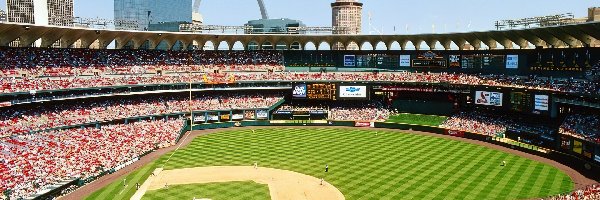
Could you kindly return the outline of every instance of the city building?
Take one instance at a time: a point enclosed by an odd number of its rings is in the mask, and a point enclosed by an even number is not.
[[[115,29],[120,30],[135,30],[144,31],[148,30],[153,31],[179,31],[178,28],[174,28],[176,24],[192,23],[192,2],[188,0],[115,0],[114,3]]]
[[[589,8],[588,9],[588,21],[600,21],[600,7],[591,7]]]
[[[279,19],[266,19],[252,20],[247,22],[249,23],[244,25],[252,28],[245,31],[246,34],[304,34],[304,32],[300,29],[307,26],[301,21],[285,18]]]
[[[331,3],[332,13],[332,20],[333,34],[341,34],[354,35],[362,33],[362,11],[363,3],[358,2],[358,0],[335,0],[337,2]],[[332,49],[336,49],[338,50],[342,49],[351,50],[358,50],[359,46],[356,44],[350,44],[344,48],[344,45],[340,43],[332,45]]]
[[[73,0],[7,0],[7,22],[27,23],[40,25],[72,26],[74,17],[73,16]]]
[[[5,11],[4,10],[0,10],[0,22],[6,22],[7,20],[7,15]]]
[[[339,29],[333,32],[333,34],[361,34],[362,30],[362,9],[363,3],[358,2],[358,0],[335,0],[337,1],[331,4],[332,10],[332,26]]]

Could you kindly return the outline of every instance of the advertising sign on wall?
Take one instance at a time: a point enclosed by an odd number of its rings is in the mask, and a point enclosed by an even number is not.
[[[355,127],[370,127],[372,123],[370,122],[357,122],[359,121],[355,122]]]
[[[338,97],[343,98],[367,98],[367,86],[340,86],[340,90],[339,92],[340,96]]]
[[[452,130],[447,130],[449,129],[445,130],[446,135],[448,135],[458,137],[465,137],[465,135],[464,131]]]
[[[582,154],[582,142],[577,140],[574,140],[573,145],[573,152],[580,154]]]
[[[257,110],[257,118],[260,119],[264,119],[268,118],[268,111],[266,110]]]
[[[409,55],[400,55],[399,64],[400,67],[410,67],[411,65],[411,56]]]
[[[549,109],[548,104],[549,106],[549,96],[547,95],[535,95],[534,98],[534,109],[537,110],[544,111],[548,111]]]
[[[519,56],[517,55],[507,55],[506,58],[506,68],[509,69],[518,69],[519,61]]]
[[[232,117],[233,120],[240,120],[244,118],[244,115],[242,114],[233,114]]]
[[[595,161],[600,162],[600,155],[595,155]]]
[[[481,105],[494,106],[501,106],[503,105],[502,100],[503,98],[503,94],[498,92],[477,91],[476,91],[475,96],[475,104]]]
[[[344,55],[344,66],[347,67],[355,67],[356,65],[356,56],[354,55]]]
[[[295,85],[293,89],[293,94],[292,94],[294,98],[306,98],[307,96],[307,88],[306,84],[297,84],[299,85]]]

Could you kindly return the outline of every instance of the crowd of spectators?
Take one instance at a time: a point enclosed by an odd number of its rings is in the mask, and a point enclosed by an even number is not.
[[[329,110],[329,120],[344,121],[384,121],[388,119],[391,113],[391,111],[381,104],[381,102],[374,102],[365,103],[364,105],[354,105],[350,104],[343,106],[332,106]]]
[[[449,73],[425,73],[403,72],[376,73],[364,72],[339,72],[321,73],[299,72],[239,72],[235,64],[226,66],[217,66],[219,73],[211,73],[186,73],[127,75],[89,76],[47,77],[43,78],[25,77],[0,77],[0,93],[23,92],[34,90],[45,90],[79,88],[99,87],[129,85],[160,84],[186,83],[193,82],[220,82],[243,81],[331,81],[335,80],[348,81],[374,81],[397,82],[442,83],[470,85],[482,85],[512,87],[595,95],[600,95],[600,84],[594,82],[570,79],[560,79],[556,80],[532,77],[528,78],[501,76],[486,76]],[[233,72],[225,70],[238,71]]]
[[[559,195],[552,197],[544,199],[546,200],[596,200],[600,199],[600,185],[596,184],[594,184],[583,189],[577,190],[567,194]]]
[[[497,134],[506,132],[507,128],[510,124],[511,120],[500,116],[496,116],[481,112],[473,111],[475,112],[461,112],[452,116],[445,121],[440,127],[446,129],[457,130],[491,136],[495,136]]]
[[[109,121],[139,116],[145,116],[167,114],[182,112],[189,112],[190,108],[194,110],[220,110],[241,109],[268,108],[284,98],[271,95],[254,96],[244,95],[211,95],[209,96],[201,96],[194,98],[191,102],[184,97],[176,97],[138,98],[125,100],[117,99],[94,102],[63,105],[47,105],[43,104],[39,106],[18,109],[14,110],[10,109],[3,110],[0,114],[0,137],[4,137],[16,134],[24,134],[33,131],[43,130],[56,127],[75,125],[103,121]]]
[[[575,114],[567,117],[564,121],[559,128],[559,133],[572,136],[581,139],[593,142],[600,143],[600,115],[593,115]]]
[[[85,179],[96,176],[106,171],[128,162],[138,159],[140,155],[156,149],[174,145],[184,121],[175,119],[167,120],[162,119],[153,121],[140,121],[135,123],[103,126],[99,129],[93,128],[58,130],[36,134],[26,135],[17,135],[0,139],[0,190],[5,194],[9,194],[10,199],[17,199],[29,197],[46,188],[62,181],[77,178]]]
[[[22,72],[35,76],[66,76],[98,74],[123,74],[156,73],[157,68],[165,71],[179,72],[193,70],[198,70],[205,67],[219,67],[223,69],[234,71],[256,71],[283,70],[282,64],[283,56],[279,51],[257,51],[253,52],[243,51],[169,51],[147,50],[104,50],[82,49],[58,49],[36,48],[1,48],[0,53],[0,76],[19,76]]]

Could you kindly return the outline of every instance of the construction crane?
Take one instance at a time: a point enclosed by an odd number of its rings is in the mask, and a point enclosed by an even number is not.
[[[260,10],[262,19],[269,19],[269,17],[264,3],[263,0],[257,0]],[[201,5],[201,0],[194,0],[193,8],[193,12],[195,13],[199,13],[200,3]]]

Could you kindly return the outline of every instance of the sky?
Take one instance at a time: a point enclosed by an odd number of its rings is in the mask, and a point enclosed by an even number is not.
[[[587,7],[600,6],[600,0],[359,0],[364,3],[363,12],[363,34],[408,34],[482,31],[495,29],[494,20],[511,19],[567,13],[572,13],[577,17],[587,17]],[[335,0],[264,0],[269,14],[271,18],[288,18],[301,20],[308,26],[331,26],[331,10],[330,3]],[[249,20],[260,19],[259,7],[256,0],[203,0],[200,9],[206,24],[215,25],[242,25]],[[113,19],[113,0],[74,0],[75,17]],[[0,0],[0,9],[5,10],[7,0]]]

